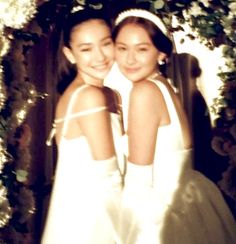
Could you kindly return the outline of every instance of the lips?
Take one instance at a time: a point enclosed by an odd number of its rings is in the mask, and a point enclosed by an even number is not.
[[[134,73],[135,73],[139,71],[140,68],[131,68],[125,67],[123,68],[126,73],[131,73],[129,74]]]
[[[95,70],[102,71],[109,69],[110,69],[111,66],[109,62],[107,63],[96,65],[93,66],[93,67]]]

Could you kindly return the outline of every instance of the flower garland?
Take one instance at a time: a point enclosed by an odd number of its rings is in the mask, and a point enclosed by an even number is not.
[[[0,240],[16,242],[10,236],[5,240],[4,233],[5,227],[10,227],[7,229],[16,229],[16,225],[20,228],[26,223],[34,211],[35,205],[33,193],[28,187],[27,176],[30,165],[30,154],[28,144],[23,145],[19,141],[22,137],[26,129],[23,123],[30,108],[34,103],[37,94],[33,85],[26,81],[27,73],[24,63],[23,48],[23,42],[17,42],[13,34],[14,30],[23,28],[29,20],[33,18],[36,12],[36,0],[25,0],[21,1],[13,0],[1,0],[0,3],[0,90],[0,179],[0,227],[1,229]],[[16,139],[16,131],[21,128],[22,132]],[[14,218],[15,224],[8,226]],[[30,140],[30,130],[28,127],[28,136]]]

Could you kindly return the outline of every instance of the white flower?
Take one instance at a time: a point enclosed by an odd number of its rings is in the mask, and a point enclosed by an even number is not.
[[[234,72],[234,73],[236,72],[235,59],[234,57],[227,56],[227,54],[223,57],[225,58],[224,61],[224,65],[220,65],[222,66],[221,69],[224,72]],[[234,50],[229,50],[232,51]]]
[[[188,11],[184,9],[182,13],[184,18],[186,21],[189,20],[189,19],[191,15]]]
[[[24,24],[32,18],[36,11],[36,4],[35,0],[23,0],[19,1],[15,0],[1,0],[0,3],[0,22],[9,27],[16,28],[22,28]]]
[[[228,5],[230,6],[228,6],[232,13],[233,15],[233,12],[235,16],[236,10],[236,2],[233,2]]]
[[[210,3],[209,5],[209,0],[201,0],[201,1],[205,7],[209,7]]]
[[[221,65],[219,69],[220,69],[220,72],[228,72],[228,68],[229,69],[227,65],[225,64],[223,65]]]
[[[206,15],[208,14],[204,11],[202,9],[198,4],[199,3],[194,2],[193,1],[192,6],[189,10],[189,13],[193,16],[197,17],[199,15]]]

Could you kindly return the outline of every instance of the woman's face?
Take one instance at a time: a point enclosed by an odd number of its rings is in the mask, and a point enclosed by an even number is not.
[[[81,76],[85,83],[96,85],[102,85],[103,80],[110,70],[112,65],[114,61],[114,47],[113,42],[111,38],[111,32],[109,28],[104,21],[100,20],[89,20],[79,25],[74,28],[71,34],[70,45],[71,48],[64,47],[64,52],[69,61],[77,65],[79,75]]]
[[[146,30],[142,27],[136,24],[131,24],[131,23],[123,26],[120,30],[116,38],[115,43],[115,55],[117,63],[122,73],[130,80],[134,82],[140,81],[148,77],[153,74],[156,70],[157,62],[158,62],[159,52],[153,44]]]

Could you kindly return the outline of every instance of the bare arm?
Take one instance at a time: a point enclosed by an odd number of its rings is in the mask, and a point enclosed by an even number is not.
[[[143,81],[135,84],[131,92],[130,99],[128,121],[128,127],[129,149],[129,156],[128,160],[132,162],[137,164],[144,165],[151,164],[154,158],[157,134],[159,125],[162,123],[163,118],[162,114],[166,107],[163,97],[159,89],[156,85],[149,82]]]
[[[107,159],[115,155],[115,151],[114,147],[110,116],[109,111],[107,109],[81,117],[77,120],[82,133],[87,139],[90,146],[93,157],[96,160],[102,160]],[[90,87],[84,91],[81,95],[78,102],[78,107],[81,111],[85,111],[94,108],[102,107],[107,106],[106,98],[101,88],[94,87]]]

